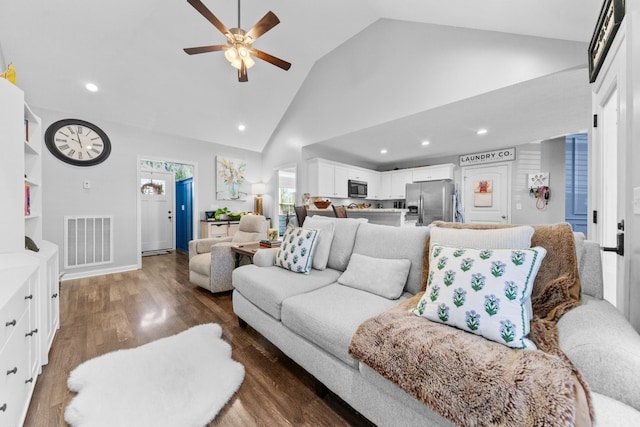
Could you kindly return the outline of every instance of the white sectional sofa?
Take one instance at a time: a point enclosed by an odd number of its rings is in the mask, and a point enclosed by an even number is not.
[[[421,291],[422,268],[425,243],[429,235],[429,227],[402,228],[364,223],[358,220],[309,217],[303,226],[313,228],[321,221],[333,221],[333,233],[325,233],[324,237],[330,236],[330,248],[326,270],[313,269],[309,274],[295,273],[274,265],[275,249],[259,250],[253,263],[233,270],[233,306],[241,324],[248,324],[264,336],[329,389],[374,423],[383,426],[404,426],[411,425],[448,426],[453,424],[367,366],[349,355],[348,350],[352,336],[360,324]],[[602,277],[599,247],[576,233],[575,237],[582,288],[583,305],[565,314],[558,324],[561,347],[581,371],[589,384],[598,425],[640,425],[640,338],[620,313],[602,298]],[[389,299],[358,287],[342,285],[338,280],[347,268],[352,253],[380,259],[409,259],[410,267],[402,293],[398,299]]]

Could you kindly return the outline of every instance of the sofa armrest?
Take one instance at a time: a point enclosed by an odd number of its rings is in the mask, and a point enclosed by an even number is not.
[[[564,314],[558,322],[559,339],[560,347],[583,374],[590,388],[594,391],[620,401],[640,411],[640,384],[637,380],[637,374],[640,370],[640,337],[622,314],[607,301],[592,298],[583,295],[583,304]]]
[[[260,267],[264,267],[273,266],[278,249],[279,248],[262,248],[257,251],[253,257],[253,261],[254,265],[256,265]]]

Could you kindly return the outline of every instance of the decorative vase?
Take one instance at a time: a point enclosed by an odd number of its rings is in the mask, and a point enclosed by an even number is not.
[[[227,185],[230,199],[238,199],[239,197],[239,184],[236,182],[232,182],[228,184]]]

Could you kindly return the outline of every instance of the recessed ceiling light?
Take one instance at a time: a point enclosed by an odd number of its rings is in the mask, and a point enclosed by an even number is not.
[[[97,92],[98,90],[98,86],[93,83],[87,83],[85,86],[86,89],[91,92]]]
[[[482,128],[483,129],[479,129],[477,132],[478,135],[483,135],[487,133],[489,131],[486,129]]]
[[[422,146],[426,146],[430,144],[431,143],[427,140],[423,141],[421,144]]]
[[[238,130],[240,131],[244,131],[246,129],[246,125],[243,124],[239,124],[238,126]]]
[[[381,149],[380,152],[381,154],[385,154],[387,153],[387,149]]]

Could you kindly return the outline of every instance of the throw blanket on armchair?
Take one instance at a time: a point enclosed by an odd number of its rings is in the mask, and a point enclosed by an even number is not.
[[[409,309],[415,307],[421,298],[422,292],[360,325],[352,339],[349,350],[350,355],[374,369],[380,374],[454,423],[465,426],[488,425],[511,425],[515,426],[554,425],[561,426],[592,425],[593,412],[587,387],[580,373],[559,348],[556,323],[562,314],[579,304],[580,287],[572,232],[568,224],[548,227],[535,227],[532,245],[543,246],[548,251],[536,279],[532,296],[534,315],[529,338],[537,344],[539,351],[513,349],[464,331],[410,314]],[[424,258],[423,281],[428,274],[428,258]],[[468,227],[473,225],[439,223],[440,226]],[[425,254],[429,252],[427,243]]]

